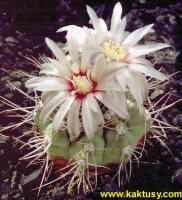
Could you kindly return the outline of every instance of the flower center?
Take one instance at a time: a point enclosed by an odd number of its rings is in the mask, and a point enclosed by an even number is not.
[[[119,63],[119,61],[123,61],[125,57],[126,53],[122,46],[120,46],[120,44],[115,42],[111,40],[109,42],[105,42],[103,45],[103,46],[105,50],[105,55],[107,58],[112,57],[114,57]]]
[[[77,91],[82,93],[85,94],[89,93],[91,91],[93,87],[92,85],[88,80],[86,76],[78,76],[76,77],[75,75],[74,79],[76,88]]]

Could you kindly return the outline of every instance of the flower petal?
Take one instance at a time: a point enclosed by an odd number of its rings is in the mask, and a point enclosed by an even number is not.
[[[105,122],[102,111],[101,110],[99,105],[98,104],[97,102],[97,112],[93,112],[92,110],[92,116],[94,127],[99,128],[103,127],[105,123]]]
[[[106,94],[110,95],[108,96],[112,96],[112,97],[115,101],[120,103],[120,105],[124,106],[126,109],[127,107],[126,95],[125,92],[115,91],[111,91],[113,90],[109,91],[106,91]]]
[[[67,122],[68,133],[73,137],[78,137],[80,133],[80,128],[79,113],[80,108],[81,104],[81,100],[80,99],[76,99],[72,104],[70,109],[68,113]]]
[[[52,40],[48,38],[45,39],[46,43],[51,50],[59,61],[63,62],[66,66],[69,66],[69,62],[65,59],[65,56],[60,47]]]
[[[103,19],[99,19],[96,14],[94,10],[90,7],[87,5],[87,12],[91,20],[92,24],[94,28],[97,33],[98,34],[104,32],[102,31],[106,32],[107,31],[107,27]]]
[[[66,77],[66,76],[70,78],[71,76],[71,72],[69,68],[63,63],[60,61],[54,59],[48,58],[51,63],[59,72],[60,73],[56,75],[60,75],[62,77]]]
[[[158,79],[162,81],[166,79],[167,79],[169,78],[162,73],[158,71],[153,68],[149,67],[139,64],[131,63],[130,65],[129,63],[129,68],[135,71],[137,71],[145,74],[151,77]]]
[[[33,88],[34,90],[43,91],[54,91],[58,90],[63,91],[68,90],[72,87],[69,85],[69,81],[65,79],[54,77],[35,77],[31,79],[26,82],[25,86],[28,88]]]
[[[79,47],[77,43],[77,40],[75,36],[74,38],[74,32],[68,31],[67,36],[67,43],[69,51],[72,61],[77,63],[78,66],[80,66],[79,53],[78,51]]]
[[[135,76],[137,80],[141,87],[140,88],[141,93],[143,101],[144,100],[147,98],[149,92],[149,88],[148,83],[145,77],[142,73],[137,72],[137,75]]]
[[[107,33],[107,26],[105,22],[102,18],[101,19],[100,17],[98,22],[101,30],[100,33],[100,34],[105,33]]]
[[[79,74],[79,66],[78,66],[76,61],[71,65],[71,69],[74,74]]]
[[[53,121],[53,130],[58,131],[62,126],[62,122],[65,116],[70,108],[71,105],[75,99],[75,96],[72,96],[68,97],[59,109],[56,114]]]
[[[43,104],[47,104],[50,100],[59,94],[63,93],[59,91],[49,91],[47,92],[42,92],[41,97],[42,102]]]
[[[130,116],[129,115],[125,107],[120,104],[120,102],[116,102],[112,97],[113,96],[108,96],[110,95],[103,93],[105,92],[95,92],[94,95],[98,100],[102,102],[105,106],[111,110],[120,117],[126,119]]]
[[[81,112],[82,116],[83,128],[84,126],[85,133],[87,136],[87,137],[91,139],[93,137],[95,129],[93,125],[92,112],[88,103],[87,99],[86,98],[82,100],[82,108]]]
[[[40,84],[42,84],[40,83],[44,80],[43,79],[42,77],[34,77],[30,79],[25,83],[25,87],[28,88],[32,88],[36,87]]]
[[[86,97],[88,104],[93,111],[95,112],[99,111],[97,109],[97,102],[93,94],[94,93],[89,93],[89,95],[88,93]]]
[[[115,41],[119,43],[121,43],[125,38],[124,29],[125,31],[126,25],[126,17],[124,17],[121,21],[119,26],[118,27],[118,28],[114,36]]]
[[[102,76],[98,77],[100,78],[100,82],[104,80],[106,80],[104,81],[108,80],[114,76],[118,74],[120,74],[128,70],[128,64],[124,63],[119,62],[121,63],[114,62],[116,63],[112,63],[108,65],[102,73]]]
[[[83,29],[86,35],[92,40],[96,39],[95,38],[95,31],[94,30],[84,26]]]
[[[111,36],[112,37],[115,35],[119,25],[121,21],[122,8],[120,3],[119,2],[117,3],[116,4],[114,8],[111,20],[111,24],[110,28]]]
[[[40,74],[47,74],[60,76],[61,75],[57,69],[50,63],[45,63],[41,65],[41,69],[39,73]]]
[[[62,94],[58,94],[58,95],[53,97],[43,108],[40,115],[40,119],[42,123],[46,123],[45,122],[50,115],[56,107],[64,101],[65,101],[66,97],[67,99],[70,94],[68,93],[60,93]]]
[[[34,89],[38,87],[43,87],[43,85],[46,86],[50,87],[50,83],[52,85],[68,85],[69,81],[68,83],[68,80],[61,78],[53,77],[49,77],[44,76],[40,77],[35,77],[29,80],[25,83],[25,86],[28,88],[34,88]],[[52,88],[53,90],[55,89],[53,88]]]
[[[96,31],[100,29],[99,24],[98,26],[98,21],[99,19],[96,14],[94,10],[89,6],[87,4],[87,12],[91,20],[93,26]]]
[[[148,25],[145,25],[147,26],[138,29],[134,31],[128,36],[126,38],[123,42],[122,45],[123,46],[125,47],[125,50],[127,50],[137,43],[140,39],[141,40],[144,35],[148,33],[148,32],[151,28],[154,25],[152,24]]]
[[[153,43],[155,44],[143,45],[142,45],[134,47],[131,49],[129,51],[126,58],[124,59],[127,61],[139,56],[148,54],[148,53],[156,51],[170,46],[170,45],[163,43]]]
[[[56,32],[68,31],[68,32],[66,37],[68,41],[68,37],[70,37],[67,35],[71,33],[76,39],[74,39],[74,42],[76,42],[78,47],[77,51],[79,52],[82,51],[83,48],[88,41],[89,43],[89,39],[94,39],[95,37],[95,31],[92,29],[88,29],[87,27],[83,27],[83,28],[73,25],[69,25],[71,26],[66,26],[62,28],[61,28]],[[68,45],[61,49],[64,50],[70,51],[69,50]]]
[[[43,81],[41,82],[43,83],[38,86],[34,88],[34,90],[41,91],[67,91],[71,89],[71,86],[67,84],[56,83],[58,82],[54,81],[56,82],[50,82],[52,83]]]
[[[133,63],[142,64],[153,68],[153,67],[152,63],[148,60],[140,57],[138,57],[133,59],[129,62]]]
[[[87,53],[85,50],[82,54],[81,59],[81,64],[80,71],[81,73],[85,73],[87,69],[89,64],[88,65],[87,58]]]
[[[127,72],[125,72],[126,82],[128,86],[131,93],[136,101],[139,108],[140,109],[143,104],[143,100],[144,100],[142,97],[141,91],[141,87],[140,82],[139,84],[137,77],[136,79],[137,73],[134,71],[130,70]]]
[[[121,74],[116,75],[116,78],[118,82],[125,92],[126,90],[126,79],[124,73],[119,73]]]
[[[99,46],[100,46],[104,39],[105,34],[103,33],[99,34],[94,40],[94,44],[98,45]]]
[[[70,31],[75,31],[75,29],[77,33],[82,34],[83,32],[82,28],[74,25],[67,25],[69,26],[65,26],[57,30],[56,32]]]
[[[95,89],[98,90],[104,90],[104,91],[108,90],[112,90],[123,91],[123,90],[119,83],[113,82],[101,82],[103,83],[99,83]]]
[[[91,79],[95,81],[95,82],[99,81],[101,76],[102,76],[104,72],[107,67],[106,63],[104,59],[102,59],[97,62],[99,63],[95,63],[92,69],[91,70]]]
[[[91,65],[95,65],[94,64],[99,62],[100,59],[104,57],[104,50],[102,53],[99,48],[94,51],[92,51],[88,49],[87,60],[89,66]],[[102,50],[104,49],[101,47],[99,47],[103,49]]]

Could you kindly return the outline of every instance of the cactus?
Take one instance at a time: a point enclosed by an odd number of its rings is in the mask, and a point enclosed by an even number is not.
[[[31,163],[47,154],[44,164],[45,168],[43,178],[39,189],[53,182],[43,184],[46,174],[49,170],[48,162],[50,161],[56,165],[61,175],[54,181],[64,178],[73,174],[71,179],[68,183],[68,192],[77,185],[78,193],[82,184],[84,193],[94,188],[89,181],[94,173],[95,181],[94,189],[97,185],[97,174],[117,171],[119,185],[123,184],[128,181],[131,175],[131,170],[132,158],[138,162],[143,153],[147,134],[152,129],[153,123],[157,120],[154,114],[164,110],[173,105],[165,106],[165,103],[157,112],[154,108],[149,97],[149,89],[154,90],[154,82],[159,83],[168,79],[165,75],[154,69],[150,61],[146,60],[143,56],[151,52],[170,46],[167,44],[136,45],[141,38],[146,34],[153,31],[152,25],[148,25],[129,34],[125,30],[126,18],[121,19],[121,4],[117,3],[114,8],[113,14],[111,20],[111,25],[110,32],[107,28],[105,23],[102,19],[98,18],[93,9],[88,6],[87,10],[92,22],[94,29],[81,28],[76,26],[70,26],[59,29],[58,32],[67,31],[67,42],[63,50],[58,45],[48,38],[45,39],[48,46],[54,54],[54,58],[42,57],[42,63],[32,60],[33,63],[40,68],[40,76],[34,77],[27,81],[24,85],[28,88],[33,88],[36,98],[29,97],[36,103],[31,111],[25,108],[21,109],[13,103],[9,105],[15,110],[19,110],[26,113],[23,117],[22,123],[30,123],[37,127],[37,134],[24,145],[35,148],[32,152],[24,156],[22,159],[27,159],[34,158]],[[129,174],[126,168],[128,161],[130,164]],[[37,91],[42,91],[41,97],[37,93]],[[6,128],[16,127],[19,125],[13,125]],[[4,102],[8,104],[8,101],[2,97]],[[158,119],[159,128],[162,122]],[[74,27],[74,35],[72,32]],[[19,88],[18,90],[24,94]],[[146,78],[149,75],[150,79]]]
[[[62,158],[69,161],[71,158],[74,162],[82,159],[86,160],[86,150],[80,153],[86,144],[92,145],[94,153],[95,161],[98,165],[107,165],[111,163],[120,163],[120,158],[122,153],[122,149],[128,145],[130,145],[135,149],[140,142],[141,138],[149,131],[149,128],[152,123],[150,119],[146,120],[143,116],[141,117],[139,113],[138,109],[134,108],[133,107],[131,116],[126,124],[118,120],[116,124],[112,125],[113,130],[106,128],[101,128],[95,131],[93,138],[90,139],[84,134],[72,142],[70,137],[66,129],[57,132],[53,130],[51,120],[43,124],[39,121],[40,110],[37,111],[35,119],[35,123],[39,128],[41,134],[45,136],[49,136],[52,141],[51,145],[48,150],[50,154],[52,159],[57,158]],[[115,130],[118,125],[122,126],[123,132],[119,133]],[[91,155],[88,155],[88,162],[94,165]]]

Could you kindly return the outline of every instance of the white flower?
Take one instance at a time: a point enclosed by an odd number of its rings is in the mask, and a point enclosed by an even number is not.
[[[151,63],[147,60],[142,57],[149,53],[169,46],[168,44],[158,43],[151,44],[145,45],[140,45],[136,44],[142,39],[142,37],[146,34],[152,31],[153,24],[138,29],[129,34],[125,30],[126,22],[126,18],[121,19],[122,8],[120,3],[117,3],[114,8],[113,14],[111,20],[110,32],[108,31],[105,22],[101,19],[99,19],[93,9],[87,6],[87,10],[92,22],[96,35],[98,34],[105,33],[102,41],[91,48],[90,61],[91,62],[98,57],[100,52],[113,66],[117,63],[125,63],[128,69],[122,73],[115,76],[117,80],[125,91],[127,85],[128,86],[137,103],[140,109],[144,99],[145,99],[148,94],[148,84],[144,75],[142,74],[161,80],[167,79],[167,77],[163,74],[154,69]],[[93,57],[93,54],[98,56]]]
[[[26,82],[26,87],[43,92],[41,97],[44,105],[40,115],[40,120],[44,123],[58,106],[59,108],[55,115],[53,122],[53,129],[56,131],[62,128],[63,120],[67,119],[67,126],[69,134],[76,137],[80,134],[80,123],[79,119],[80,117],[86,134],[90,139],[93,136],[95,129],[104,125],[104,119],[98,100],[120,117],[125,119],[129,116],[125,106],[120,105],[123,100],[118,101],[118,98],[114,98],[107,93],[107,91],[118,91],[122,92],[122,88],[118,83],[109,81],[110,77],[117,73],[120,69],[118,71],[107,66],[104,60],[102,59],[93,66],[89,66],[86,62],[84,53],[80,58],[74,42],[70,38],[67,42],[72,43],[69,56],[65,56],[60,48],[50,39],[46,38],[46,42],[48,46],[52,51],[58,60],[49,58],[50,63],[44,63],[41,67],[40,74],[46,74],[47,76],[34,77]]]
[[[87,5],[87,11],[90,17],[94,29],[89,29],[85,27],[81,28],[75,26],[71,26],[64,27],[58,30],[58,32],[67,30],[69,36],[73,31],[73,27],[75,31],[74,34],[79,30],[80,37],[84,38],[85,43],[84,41],[81,45],[80,41],[78,44],[79,48],[87,50],[87,61],[92,64],[102,58],[105,58],[110,67],[116,67],[116,65],[121,64],[122,67],[125,66],[124,70],[117,74],[116,78],[124,90],[127,90],[127,86],[135,99],[140,109],[141,109],[144,101],[148,94],[148,83],[145,76],[149,76],[163,81],[168,78],[163,74],[154,69],[151,62],[144,58],[145,55],[150,53],[170,46],[168,44],[160,43],[155,43],[144,45],[139,45],[138,42],[148,33],[153,32],[152,28],[153,24],[147,25],[134,31],[131,33],[125,31],[126,23],[126,16],[121,20],[122,8],[119,2],[115,5],[113,12],[111,20],[110,30],[108,30],[107,26],[103,19],[98,18],[94,10]]]

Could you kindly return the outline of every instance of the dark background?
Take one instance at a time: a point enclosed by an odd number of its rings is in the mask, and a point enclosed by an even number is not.
[[[65,42],[65,33],[56,33],[57,30],[63,26],[69,25],[88,26],[89,18],[86,11],[86,4],[94,8],[98,15],[103,18],[109,23],[114,5],[117,1],[111,1],[107,0],[103,1],[65,0],[44,0],[40,1],[36,0],[1,0],[0,5],[0,62],[1,84],[0,91],[1,95],[18,104],[26,106],[27,102],[22,95],[15,91],[12,91],[6,81],[17,82],[22,89],[26,91],[23,84],[27,78],[10,73],[14,70],[18,69],[30,73],[39,73],[22,55],[38,57],[40,53],[51,54],[44,42],[44,38],[48,37],[58,42]],[[134,191],[138,190],[143,191],[182,191],[182,134],[178,131],[167,131],[167,138],[161,139],[162,143],[151,136],[146,145],[148,156],[144,155],[140,162],[139,170],[134,162],[133,167],[132,176],[130,182],[120,189],[117,185],[117,181],[111,183],[108,177],[103,177],[104,181],[100,181],[97,191],[90,193],[85,197],[81,195],[70,197],[66,195],[65,189],[56,184],[46,188],[43,188],[39,197],[36,196],[36,192],[30,190],[39,185],[42,173],[40,169],[42,165],[34,165],[26,169],[27,161],[19,161],[19,158],[23,156],[25,152],[17,149],[21,146],[18,141],[1,136],[0,147],[0,199],[7,199],[72,199],[99,199],[99,191],[126,191],[124,190]],[[166,55],[156,66],[156,68],[163,66],[165,73],[170,74],[181,70],[181,50],[182,42],[181,38],[182,0],[170,0],[122,0],[121,3],[123,7],[123,16],[127,15],[127,30],[132,31],[147,24],[154,23],[155,34],[151,36],[147,36],[144,40],[146,42],[154,41],[167,43],[172,45],[167,51]],[[165,89],[165,93],[172,89],[173,93],[168,103],[174,102],[182,98],[181,79],[181,74],[179,73],[170,78],[170,84]],[[165,120],[178,127],[182,126],[181,104],[180,103],[163,114]],[[12,136],[20,135],[27,129],[26,125],[17,129],[3,132],[4,134]],[[17,120],[6,118],[1,115],[0,121],[1,127]],[[4,104],[0,103],[0,110],[7,108]],[[171,150],[173,156],[170,154],[165,145]],[[162,55],[167,50],[165,50],[157,54]],[[57,176],[52,175],[51,180]],[[150,55],[149,59],[154,59]]]

